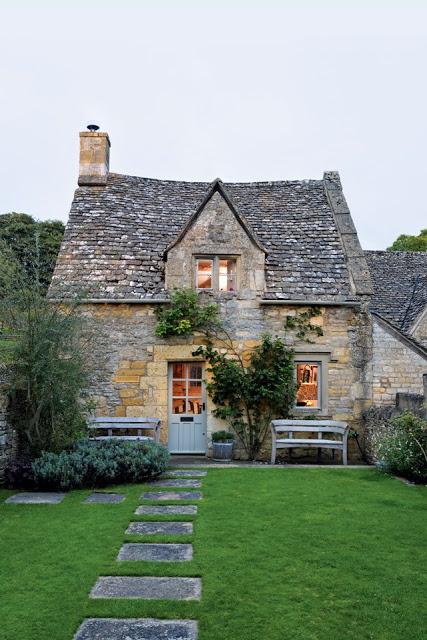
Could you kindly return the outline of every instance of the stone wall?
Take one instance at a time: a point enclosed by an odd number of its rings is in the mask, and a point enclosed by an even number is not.
[[[413,348],[393,330],[376,318],[373,325],[373,358],[372,362],[373,372],[373,405],[394,405],[396,396],[398,392],[423,394],[423,374],[427,372],[427,358]]]
[[[89,304],[84,307],[85,313],[95,325],[98,341],[93,357],[96,370],[93,378],[91,392],[97,403],[97,415],[136,416],[155,416],[163,420],[162,441],[167,442],[168,396],[168,362],[193,359],[192,353],[203,341],[202,337],[161,340],[155,335],[156,317],[154,304]],[[370,393],[371,326],[369,314],[360,312],[357,308],[342,306],[321,308],[321,315],[312,320],[323,328],[324,335],[315,339],[315,344],[295,343],[283,329],[286,315],[299,313],[305,308],[286,305],[263,305],[256,299],[240,299],[237,295],[221,297],[221,308],[224,320],[239,350],[252,349],[266,330],[285,339],[294,347],[298,355],[317,358],[324,362],[328,396],[324,416],[349,421],[354,428],[360,428],[362,411],[371,402]],[[207,399],[208,437],[213,430],[225,427],[212,415],[213,405]]]
[[[422,379],[423,389],[423,393],[419,394],[409,393],[397,393],[394,404],[378,405],[371,406],[363,415],[365,426],[365,446],[367,459],[371,462],[375,462],[376,459],[374,451],[373,442],[376,436],[385,431],[391,427],[390,421],[404,412],[409,411],[427,420],[427,374],[424,374]]]
[[[6,391],[7,377],[5,371],[0,364],[0,484],[3,480],[4,476],[4,470],[7,462],[13,453],[14,441],[12,432],[7,423],[6,416],[6,408],[7,400]]]
[[[421,315],[415,325],[412,332],[413,337],[419,342],[427,348],[427,308]]]

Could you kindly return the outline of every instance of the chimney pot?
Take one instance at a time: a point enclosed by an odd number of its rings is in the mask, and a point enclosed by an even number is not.
[[[111,144],[107,132],[89,130],[80,133],[80,151],[78,186],[105,186],[107,182],[109,167],[109,153]]]

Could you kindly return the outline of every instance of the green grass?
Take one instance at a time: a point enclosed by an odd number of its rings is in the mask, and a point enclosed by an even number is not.
[[[180,564],[115,563],[128,521],[154,518],[132,516],[142,487],[126,486],[127,500],[119,505],[82,505],[86,491],[71,492],[62,504],[29,506],[0,504],[0,640],[71,640],[81,620],[89,616],[194,618],[200,621],[199,640],[364,640],[422,640],[427,626],[425,600],[427,590],[425,566],[426,488],[409,487],[374,470],[274,469],[212,469],[203,481],[204,499],[195,518],[194,561]],[[113,574],[202,576],[202,602],[89,601],[88,594],[98,575]],[[178,538],[151,537],[146,540],[174,540]]]

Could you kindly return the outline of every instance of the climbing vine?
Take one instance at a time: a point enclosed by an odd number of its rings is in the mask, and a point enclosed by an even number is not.
[[[289,417],[294,406],[297,387],[294,370],[294,351],[280,338],[264,333],[258,346],[250,350],[239,349],[219,317],[219,306],[214,303],[202,303],[196,291],[183,289],[174,291],[171,297],[171,305],[157,312],[158,322],[155,334],[165,338],[173,336],[188,336],[198,331],[208,337],[208,344],[194,351],[193,356],[205,358],[209,365],[207,390],[215,406],[212,414],[227,422],[240,441],[249,459],[256,459],[260,452],[272,419]],[[297,340],[312,342],[311,335],[319,336],[323,334],[321,327],[312,323],[312,319],[320,314],[320,309],[313,307],[303,312],[287,316],[284,323],[285,332],[293,333]]]

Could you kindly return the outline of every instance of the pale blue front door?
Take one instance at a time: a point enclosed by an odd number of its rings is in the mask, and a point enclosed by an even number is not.
[[[168,445],[170,453],[194,453],[205,454],[207,446],[206,425],[206,400],[205,385],[203,381],[204,362],[175,362],[169,364],[169,412]]]

